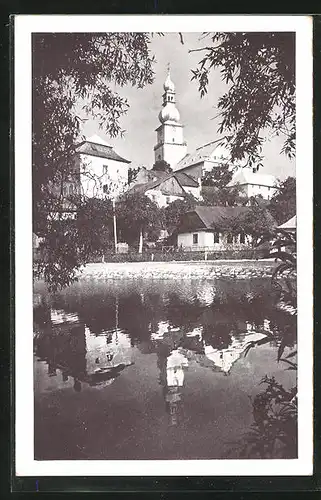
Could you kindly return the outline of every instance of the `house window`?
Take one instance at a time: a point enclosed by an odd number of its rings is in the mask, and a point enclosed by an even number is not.
[[[172,142],[175,142],[175,138],[174,139],[173,137]]]
[[[233,236],[232,234],[228,234],[227,237],[227,244],[232,244],[233,242]]]
[[[241,233],[240,234],[240,243],[243,244],[245,243],[245,233],[243,232]]]
[[[193,234],[193,242],[194,246],[196,244],[198,244],[198,234],[196,233],[197,234]]]
[[[169,204],[170,202],[170,197],[168,196],[166,196],[166,203]]]
[[[108,166],[107,165],[103,165],[103,175],[106,175],[108,170]]]
[[[105,184],[103,186],[103,193],[107,193],[108,191],[108,186],[109,185]]]
[[[220,241],[220,236],[218,232],[214,232],[214,243],[219,243]]]

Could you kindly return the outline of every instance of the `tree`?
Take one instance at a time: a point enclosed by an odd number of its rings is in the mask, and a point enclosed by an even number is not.
[[[273,218],[267,210],[254,204],[251,208],[249,207],[237,216],[233,217],[222,217],[220,223],[215,225],[215,229],[223,233],[227,233],[232,235],[236,235],[242,233],[252,236],[252,246],[254,247],[258,245],[258,243],[273,235],[273,230],[276,224]]]
[[[153,166],[151,170],[158,171],[169,173],[173,172],[172,168],[171,168],[169,163],[163,160],[157,160]]]
[[[296,214],[296,179],[290,176],[278,185],[279,188],[272,198],[270,202],[269,209],[271,213],[275,218],[279,224],[284,223]]]
[[[34,231],[42,236],[50,258],[51,268],[47,265],[41,269],[41,262],[38,271],[45,273],[46,280],[53,286],[69,284],[75,277],[75,270],[88,258],[90,249],[85,245],[79,245],[83,237],[82,229],[70,222],[73,231],[65,231],[66,222],[59,218],[52,222],[48,221],[48,214],[61,211],[64,201],[63,192],[53,194],[52,186],[63,186],[64,182],[71,180],[77,174],[74,170],[74,154],[76,141],[80,138],[82,118],[80,114],[81,108],[89,116],[94,117],[101,128],[113,138],[123,133],[119,119],[128,111],[129,102],[117,93],[117,88],[127,84],[140,88],[153,82],[152,64],[154,60],[149,51],[150,34],[125,32],[121,33],[56,33],[34,34],[32,39],[33,59],[33,82],[32,97],[33,127],[32,134],[33,150],[32,154],[33,170],[33,211]],[[65,246],[68,250],[69,259],[60,254]],[[60,272],[56,273],[56,263]]]
[[[281,152],[291,158],[295,156],[295,33],[276,33],[271,32],[249,33],[222,33],[208,33],[209,45],[189,51],[204,51],[205,55],[199,63],[197,68],[192,71],[192,79],[198,80],[200,93],[203,97],[208,90],[211,70],[215,68],[220,68],[223,81],[228,85],[227,91],[220,97],[218,103],[219,115],[221,119],[219,133],[224,133],[230,148],[232,161],[246,159],[248,166],[259,166],[263,163],[261,153],[263,142],[262,132],[266,129],[270,129],[276,136],[282,134],[285,138]]]
[[[208,186],[215,187],[219,189],[226,187],[228,183],[232,180],[233,174],[228,165],[224,165],[214,166],[210,172],[206,172],[202,180],[202,186]]]
[[[122,239],[126,241],[129,245],[137,245],[141,235],[149,240],[154,241],[157,239],[162,228],[162,212],[158,206],[146,196],[138,193],[125,193],[119,200],[116,205],[116,209],[118,228]]]
[[[187,197],[183,200],[178,199],[171,203],[163,209],[164,226],[170,235],[174,230],[174,229],[178,227],[182,215],[187,212],[194,209],[197,204],[200,204],[191,196]]]
[[[69,285],[73,281],[77,279],[77,270],[89,260],[98,256],[102,257],[105,251],[111,248],[113,244],[112,211],[112,203],[108,200],[90,199],[79,202],[73,218],[65,213],[53,212],[46,220],[46,230],[40,244],[41,259],[35,263],[35,277],[43,276],[50,290],[55,291],[59,288]]]
[[[135,181],[138,175],[140,169],[139,167],[135,168],[130,167],[128,170],[128,183],[129,185]]]
[[[241,187],[236,186],[229,188],[220,188],[209,186],[203,186],[201,192],[203,199],[205,205],[214,206],[242,206],[247,205],[249,200],[244,194]]]
[[[77,219],[79,231],[81,231],[81,238],[78,243],[81,253],[86,256],[103,256],[106,250],[112,250],[114,246],[113,223],[113,209],[111,201],[107,199],[93,199],[84,200],[78,207]]]

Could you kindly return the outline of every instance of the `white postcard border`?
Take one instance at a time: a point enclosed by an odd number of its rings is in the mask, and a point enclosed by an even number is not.
[[[255,16],[129,15],[100,16],[92,15],[17,15],[14,19],[14,84],[15,189],[15,381],[15,427],[16,475],[21,476],[125,476],[207,476],[263,476],[267,475],[280,476],[311,475],[313,471],[313,370],[313,213],[312,74],[312,18],[305,16]],[[72,32],[143,31],[147,25],[149,31],[164,32],[231,31],[296,31],[297,141],[296,169],[297,187],[298,327],[299,458],[294,460],[201,460],[89,461],[34,461],[33,370],[32,229],[31,118],[31,32]]]

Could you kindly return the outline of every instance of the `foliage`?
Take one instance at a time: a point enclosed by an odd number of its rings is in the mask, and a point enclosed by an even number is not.
[[[266,458],[264,459],[280,458],[284,459],[297,457],[297,386],[293,387],[289,390],[284,389],[283,385],[276,381],[275,377],[271,377],[265,376],[260,383],[266,385],[266,389],[255,396],[252,402],[253,408],[253,417],[254,421],[250,429],[243,437],[241,441],[238,445],[240,458]],[[291,352],[289,357],[295,355]],[[282,361],[290,361],[286,359]]]
[[[135,181],[138,175],[140,169],[138,167],[136,168],[129,167],[128,172],[128,183],[129,185]]]
[[[171,168],[169,163],[163,160],[157,160],[154,164],[151,170],[158,171],[169,173],[173,172],[172,168]]]
[[[46,220],[46,229],[39,248],[41,258],[35,262],[35,276],[44,278],[50,290],[54,291],[68,285],[77,279],[77,273],[81,266],[91,260],[93,256],[99,255],[101,260],[102,254],[111,247],[113,239],[112,218],[112,206],[110,200],[90,199],[78,203],[75,218],[64,218],[63,214],[50,216]]]
[[[284,292],[290,295],[294,293],[295,282],[293,279],[293,275],[295,278],[296,272],[297,259],[296,256],[296,233],[292,233],[279,229],[275,232],[276,236],[271,247],[278,250],[276,252],[271,251],[270,256],[271,256],[282,261],[273,272],[271,280],[273,286],[278,288]],[[284,248],[284,250],[280,249]]]
[[[78,209],[78,214],[77,219],[79,231],[81,234],[81,238],[78,243],[79,248],[84,258],[88,256],[97,254],[100,255],[109,249],[113,248],[113,210],[111,201],[106,199],[96,199],[92,199],[84,200]]]
[[[245,206],[248,202],[248,198],[242,192],[241,188],[237,187],[237,186],[229,188],[219,188],[211,186],[203,186],[201,192],[202,197],[205,205],[214,206]]]
[[[123,133],[119,119],[128,111],[129,103],[117,93],[117,88],[129,84],[140,89],[153,81],[152,65],[154,60],[149,51],[150,35],[145,33],[56,33],[34,34],[32,39],[33,59],[32,129],[33,195],[33,209],[34,231],[42,236],[48,257],[47,263],[42,270],[48,283],[55,287],[68,285],[76,276],[72,266],[76,269],[81,265],[82,260],[77,248],[83,237],[82,228],[72,223],[67,223],[59,218],[54,221],[48,220],[49,214],[63,209],[63,196],[52,193],[52,186],[61,185],[76,175],[74,168],[74,154],[75,142],[80,138],[82,118],[79,112],[81,107],[86,116],[94,117],[103,131],[113,137]],[[59,248],[67,253],[59,255]]]
[[[195,199],[191,196],[187,197],[183,200],[178,199],[171,203],[163,209],[163,214],[164,226],[170,235],[178,226],[180,222],[182,215],[189,211],[194,209],[197,203]]]
[[[219,224],[215,223],[215,228],[221,232],[228,233],[232,235],[236,235],[242,233],[252,236],[252,246],[254,247],[261,243],[266,239],[269,239],[273,233],[273,220],[267,210],[257,205],[254,205],[237,216],[233,217],[221,217]]]
[[[219,33],[207,33],[208,45],[196,50],[206,52],[196,69],[192,71],[192,79],[198,80],[200,93],[203,97],[208,90],[211,69],[221,68],[221,77],[227,85],[227,91],[219,98],[218,105],[221,119],[219,133],[224,133],[231,150],[232,161],[246,159],[249,166],[261,166],[262,160],[263,130],[268,129],[277,135],[282,134],[285,138],[281,151],[291,158],[295,155],[295,42],[294,33],[260,32],[243,33],[239,32],[221,32]]]
[[[296,214],[296,179],[290,176],[278,185],[279,188],[272,198],[270,202],[269,209],[271,213],[277,221],[280,224],[284,223]]]
[[[118,229],[122,241],[126,241],[130,245],[134,245],[138,243],[141,230],[143,233],[144,237],[154,242],[157,239],[162,228],[162,211],[157,205],[146,196],[138,193],[126,193],[120,197],[120,198],[116,205],[116,210]]]
[[[233,174],[228,165],[224,164],[222,165],[213,167],[211,171],[205,173],[205,175],[202,180],[202,186],[211,186],[215,187],[219,189],[224,188],[232,180]]]

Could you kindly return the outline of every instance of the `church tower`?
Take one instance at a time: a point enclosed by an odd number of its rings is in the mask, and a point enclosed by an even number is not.
[[[170,164],[171,167],[174,171],[177,164],[186,154],[187,146],[183,136],[183,126],[180,122],[180,115],[175,105],[175,86],[170,77],[170,71],[168,68],[168,73],[163,87],[164,89],[162,109],[159,114],[159,118],[161,125],[156,129],[157,135],[157,143],[154,148],[155,158],[155,162],[163,160]]]

